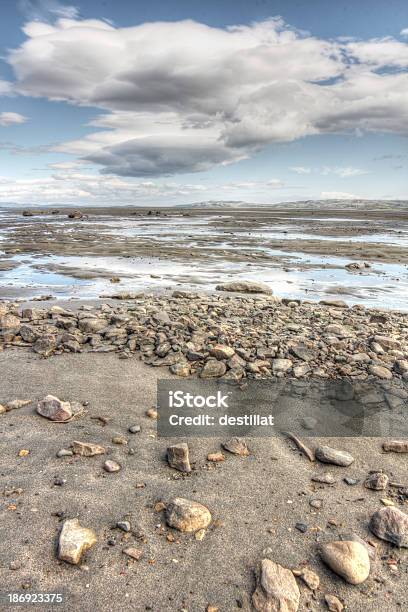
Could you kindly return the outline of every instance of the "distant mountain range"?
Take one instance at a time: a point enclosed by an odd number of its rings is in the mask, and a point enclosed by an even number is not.
[[[324,199],[320,200],[306,200],[289,202],[269,203],[253,203],[242,201],[232,201],[228,200],[224,201],[212,200],[199,202],[188,204],[182,204],[175,206],[178,208],[208,208],[213,209],[256,208],[260,207],[267,208],[292,208],[323,209],[334,209],[338,208],[345,209],[351,209],[366,208],[370,210],[375,209],[403,209],[408,208],[408,200],[390,200],[342,199]]]

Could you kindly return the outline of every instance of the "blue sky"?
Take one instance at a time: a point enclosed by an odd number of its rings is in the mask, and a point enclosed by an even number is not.
[[[83,0],[70,4],[52,0],[3,0],[0,30],[0,202],[71,204],[167,204],[215,199],[269,202],[317,198],[408,198],[407,172],[408,162],[408,5],[404,0],[344,2],[310,1],[167,1]]]

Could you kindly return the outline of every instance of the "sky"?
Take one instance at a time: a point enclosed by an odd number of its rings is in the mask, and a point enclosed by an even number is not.
[[[316,199],[408,199],[408,3],[404,0],[337,0],[221,0],[81,0],[63,3],[58,0],[2,0],[0,39],[0,202],[28,205],[166,205],[214,200],[232,200],[261,203]]]

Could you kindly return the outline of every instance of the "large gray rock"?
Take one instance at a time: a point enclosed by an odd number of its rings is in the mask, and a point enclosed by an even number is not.
[[[216,290],[221,291],[233,292],[250,293],[256,293],[273,294],[272,289],[266,284],[258,282],[241,280],[243,281],[233,281],[220,284],[216,286]]]
[[[369,529],[378,537],[399,547],[403,547],[408,548],[408,515],[404,513],[396,507],[386,507],[381,509],[372,515],[369,525]]]
[[[212,519],[210,511],[203,505],[197,502],[188,500],[183,498],[173,498],[167,506],[166,511],[166,521],[169,526],[183,532],[194,532],[208,527]]]
[[[205,364],[200,374],[200,378],[217,378],[222,376],[226,373],[227,368],[224,362],[213,359],[209,359]]]
[[[295,578],[292,572],[288,569],[281,566],[268,559],[263,559],[257,571],[257,583],[256,588],[252,596],[252,602],[254,607],[257,612],[297,612],[300,600],[300,592]]]
[[[368,578],[370,571],[370,561],[368,553],[365,547],[357,541],[336,541],[327,543],[321,545],[320,553],[323,560],[333,571],[349,583],[354,585],[362,583]]]

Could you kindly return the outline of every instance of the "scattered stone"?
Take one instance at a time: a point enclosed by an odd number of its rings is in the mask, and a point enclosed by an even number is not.
[[[121,469],[121,465],[115,461],[113,460],[106,460],[103,465],[104,470],[107,472],[112,473],[119,472]]]
[[[200,374],[200,378],[217,378],[222,376],[226,373],[227,369],[226,365],[223,361],[219,361],[215,359],[209,359],[205,364]]]
[[[374,513],[370,519],[369,528],[378,538],[389,542],[399,547],[403,547],[408,548],[408,515],[404,513],[396,507],[385,507]]]
[[[183,532],[194,532],[200,529],[206,529],[210,524],[212,519],[210,511],[203,505],[197,502],[188,500],[183,498],[174,498],[168,503],[166,510],[166,521],[169,526]]]
[[[385,452],[408,453],[408,441],[406,440],[402,441],[396,440],[391,440],[393,441],[385,442],[383,443],[382,447]]]
[[[204,538],[206,534],[206,530],[204,529],[199,529],[199,530],[195,532],[194,536],[197,541],[202,541]]]
[[[332,485],[336,483],[337,481],[335,477],[330,473],[327,472],[322,474],[317,474],[313,476],[312,476],[311,480],[315,482]]]
[[[69,449],[63,449],[65,448],[61,449],[57,452],[56,456],[59,458],[70,456],[73,456],[74,454],[73,450]]]
[[[104,447],[93,443],[77,441],[73,441],[72,446],[74,454],[89,457],[97,455],[105,454],[106,451]]]
[[[129,533],[131,529],[131,525],[129,521],[119,521],[116,523],[116,527],[127,533]]]
[[[279,565],[268,559],[263,559],[256,573],[256,588],[252,596],[252,602],[254,607],[257,612],[297,612],[300,600],[300,592],[295,578],[290,570]]]
[[[127,445],[128,443],[128,441],[126,437],[122,436],[114,436],[112,439],[112,443],[118,445]]]
[[[3,414],[7,412],[5,411],[7,411],[5,406],[0,404],[0,414]]]
[[[317,590],[319,587],[320,583],[320,579],[318,575],[316,573],[309,569],[306,568],[301,571],[300,576],[300,577],[307,586],[312,590]]]
[[[44,399],[38,402],[37,409],[37,413],[46,418],[53,421],[60,422],[68,421],[73,417],[70,403],[62,401],[56,397],[52,395],[47,395]]]
[[[207,456],[207,460],[211,462],[223,462],[225,459],[225,455],[221,452],[216,452],[214,453],[209,453]]]
[[[271,294],[273,293],[271,289],[267,284],[256,282],[242,280],[244,281],[233,281],[216,285],[216,291],[238,292],[243,293],[258,293]]]
[[[377,491],[386,489],[388,485],[389,479],[387,475],[381,472],[374,472],[369,474],[364,482],[364,486],[369,489],[375,490]]]
[[[323,463],[327,463],[345,467],[347,467],[353,463],[354,459],[351,454],[350,454],[345,451],[341,451],[337,450],[325,445],[316,448],[315,453],[316,458]]]
[[[232,347],[224,345],[218,344],[217,343],[210,351],[210,355],[214,357],[219,360],[224,359],[228,359],[232,357],[235,353],[235,351]]]
[[[284,374],[288,372],[292,369],[293,362],[289,359],[284,359],[278,358],[280,359],[274,359],[272,362],[272,366],[273,374],[276,375]]]
[[[141,430],[141,426],[139,425],[133,425],[128,428],[128,431],[133,434],[139,433]]]
[[[365,547],[358,542],[352,541],[337,541],[326,543],[321,545],[320,553],[323,560],[335,573],[339,575],[348,582],[355,585],[363,582],[368,578],[370,571],[370,561],[368,553]]]
[[[350,486],[354,486],[358,484],[360,482],[359,479],[358,479],[351,477],[345,477],[343,479],[346,484]]]
[[[370,373],[378,378],[387,380],[392,379],[393,376],[391,371],[387,368],[383,366],[373,365],[369,365],[368,369],[369,373]]]
[[[172,364],[169,369],[171,373],[177,376],[182,377],[186,377],[190,376],[191,372],[191,370],[190,365],[186,362],[181,362],[173,364]]]
[[[321,508],[323,504],[323,500],[321,499],[311,499],[309,502],[309,504],[312,508],[317,509],[321,509]]]
[[[295,528],[302,533],[306,533],[308,529],[308,525],[306,523],[302,522],[298,522],[295,524]]]
[[[344,606],[340,600],[335,596],[330,594],[326,594],[325,597],[325,602],[329,611],[330,612],[341,612],[344,610]]]
[[[78,518],[74,518],[65,521],[62,528],[59,539],[58,555],[59,559],[75,565],[79,564],[83,553],[91,547],[98,541],[95,533],[92,529],[84,528],[80,525]]]
[[[151,408],[146,411],[146,416],[151,419],[153,420],[157,420],[158,418],[158,413],[156,409],[155,408]]]
[[[30,400],[23,400],[17,399],[11,401],[7,403],[5,407],[6,411],[9,411],[22,408],[23,407],[32,403],[32,401]]]
[[[248,456],[250,453],[247,445],[244,439],[238,437],[234,437],[222,444],[224,449],[233,454],[244,456]]]
[[[189,451],[187,443],[181,443],[167,447],[167,459],[170,466],[171,467],[185,473],[191,472],[191,468],[189,458]]]
[[[135,548],[136,547],[128,547],[122,551],[123,553],[124,554],[137,561],[139,561],[143,556],[143,550]]]

